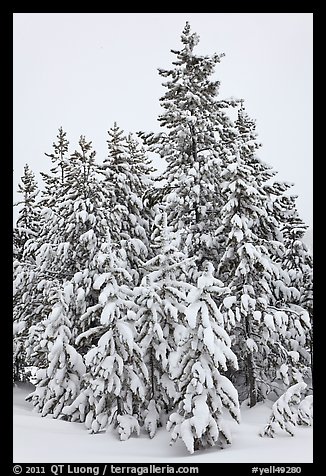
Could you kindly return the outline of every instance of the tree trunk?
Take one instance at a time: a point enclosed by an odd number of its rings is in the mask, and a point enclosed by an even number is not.
[[[123,410],[122,399],[119,397],[117,397],[117,413],[118,415],[122,415],[124,413]]]
[[[202,447],[201,440],[198,438],[196,438],[194,442],[194,450],[197,451],[201,449],[202,449],[203,445]]]
[[[156,392],[154,374],[154,364],[153,351],[153,347],[151,347],[150,352],[150,370],[151,388],[151,398],[155,400],[155,394]]]
[[[257,394],[256,381],[254,372],[254,368],[253,359],[251,354],[250,353],[247,357],[247,375],[249,387],[249,406],[252,407],[256,405],[257,401]]]
[[[190,125],[190,129],[192,140],[192,151],[194,162],[198,164],[198,168],[199,166],[199,165],[197,153],[197,146],[195,129],[193,125],[193,124]],[[198,224],[200,220],[199,205],[199,198],[200,194],[199,193],[197,200],[195,212],[195,216],[196,224]],[[198,184],[200,187],[200,179],[198,179]],[[199,169],[197,173],[200,173]]]
[[[252,407],[256,405],[257,401],[257,394],[256,379],[254,369],[254,362],[252,353],[251,352],[247,355],[246,370],[246,376],[249,388],[249,406]],[[246,330],[246,337],[251,337],[251,328],[250,317],[246,316],[245,322]]]

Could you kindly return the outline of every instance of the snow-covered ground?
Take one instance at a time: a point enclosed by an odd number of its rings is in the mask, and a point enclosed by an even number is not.
[[[83,424],[55,420],[49,417],[42,418],[39,414],[32,412],[32,405],[24,400],[31,389],[15,387],[13,398],[13,461],[19,463],[25,463],[29,462],[38,463],[122,463],[126,462],[135,463],[213,463],[225,462],[236,463],[300,463],[313,461],[312,450],[313,437],[312,428],[297,428],[295,437],[280,433],[274,439],[268,438],[262,438],[257,434],[267,422],[270,412],[271,404],[259,404],[253,409],[242,407],[242,423],[238,425],[230,421],[233,437],[233,445],[223,450],[217,450],[213,448],[190,455],[181,441],[170,447],[168,431],[161,429],[151,441],[146,434],[121,442],[112,431],[98,434],[89,434]]]

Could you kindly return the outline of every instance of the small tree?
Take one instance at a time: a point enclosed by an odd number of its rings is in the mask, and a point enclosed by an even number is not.
[[[180,339],[180,335],[186,330],[180,323],[180,314],[185,312],[186,300],[186,293],[189,287],[182,278],[189,267],[189,260],[185,259],[184,255],[178,251],[175,245],[175,238],[167,224],[166,212],[161,212],[155,217],[154,228],[151,238],[151,248],[156,255],[144,264],[145,275],[140,286],[134,290],[136,296],[138,341],[143,353],[144,361],[148,369],[149,375],[146,398],[144,405],[145,413],[145,426],[151,438],[155,435],[158,426],[161,426],[177,400],[178,396],[175,384],[170,377],[170,357],[176,348],[176,343]]]
[[[148,257],[148,235],[149,217],[143,206],[143,195],[152,182],[150,176],[152,169],[143,149],[138,142],[130,133],[127,137],[115,122],[113,127],[108,132],[109,137],[107,141],[108,147],[108,155],[99,169],[103,179],[103,185],[109,194],[108,209],[108,218],[112,242],[125,250],[129,272],[133,278],[135,285],[139,284],[142,274],[142,262]]]
[[[298,419],[297,423],[298,425],[307,426],[311,426],[313,421],[313,395],[307,395],[301,402],[298,408]]]
[[[306,343],[312,358],[313,350],[313,261],[312,256],[303,240],[306,231],[308,227],[301,219],[297,210],[296,203],[296,196],[283,196],[277,203],[279,210],[282,227],[282,231],[284,236],[285,252],[282,261],[283,266],[287,269],[292,285],[299,291],[293,304],[299,305],[307,311],[310,317],[311,329]]]
[[[223,408],[227,409],[233,418],[238,422],[240,417],[238,398],[237,392],[230,381],[223,373],[227,371],[229,365],[237,369],[237,358],[230,348],[231,340],[224,328],[224,316],[215,301],[218,296],[221,301],[228,291],[213,275],[214,270],[211,263],[206,263],[203,273],[198,276],[197,283],[190,292],[188,296],[189,304],[181,323],[190,331],[185,341],[180,343],[178,352],[174,361],[173,376],[178,386],[180,397],[176,411],[170,416],[167,427],[171,434],[171,444],[181,437],[190,453],[209,445],[231,443],[231,435],[223,419]]]
[[[37,236],[39,228],[39,215],[40,211],[36,199],[39,192],[37,183],[34,174],[27,163],[24,168],[24,174],[21,178],[21,184],[18,185],[18,191],[24,198],[13,205],[17,206],[21,205],[18,215],[18,218],[15,225],[13,235],[14,255],[14,259],[21,261],[24,255],[25,245],[28,240]]]
[[[91,335],[92,346],[85,356],[87,372],[83,379],[82,392],[72,404],[64,409],[64,413],[71,419],[85,422],[86,427],[93,433],[104,430],[110,422],[118,427],[121,439],[127,439],[133,431],[138,432],[142,419],[140,409],[145,397],[145,384],[147,377],[147,370],[142,361],[141,351],[135,341],[135,332],[133,322],[131,317],[134,304],[130,297],[130,292],[126,283],[131,282],[131,277],[112,249],[107,255],[106,272],[95,274],[93,281],[93,289],[98,292],[98,302],[86,309],[84,316],[91,322],[100,323],[94,327],[90,326],[77,340],[77,345]]]
[[[69,164],[68,152],[69,148],[69,142],[66,136],[67,134],[61,126],[58,131],[57,142],[52,142],[53,152],[49,154],[45,153],[46,156],[50,158],[53,166],[50,171],[50,174],[41,172],[42,177],[45,185],[45,189],[43,193],[43,206],[47,206],[51,208],[55,205],[57,198],[60,198],[62,190],[61,187],[66,183],[66,170]]]
[[[26,397],[26,400],[31,401],[36,409],[43,417],[51,413],[55,419],[62,416],[62,410],[65,405],[69,405],[79,394],[80,390],[80,380],[85,372],[85,367],[82,358],[71,344],[71,323],[68,317],[69,309],[69,303],[72,297],[72,284],[66,282],[61,292],[57,281],[58,290],[57,295],[57,301],[53,306],[52,310],[48,318],[44,323],[44,331],[40,343],[44,350],[47,360],[47,367],[38,370],[36,376],[36,390]]]
[[[271,417],[267,425],[259,435],[262,436],[274,437],[277,429],[281,429],[287,432],[290,436],[294,436],[294,431],[298,421],[298,408],[301,398],[301,392],[306,388],[306,384],[304,382],[300,382],[290,387],[273,405]]]

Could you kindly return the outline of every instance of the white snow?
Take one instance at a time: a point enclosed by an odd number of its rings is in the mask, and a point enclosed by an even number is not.
[[[274,438],[261,438],[258,433],[269,417],[271,412],[272,402],[257,405],[251,409],[243,404],[241,424],[237,424],[230,419],[228,423],[232,434],[232,445],[222,450],[218,450],[214,447],[196,452],[191,456],[180,438],[173,446],[169,446],[171,436],[165,429],[160,428],[154,438],[150,439],[143,430],[138,438],[132,436],[126,441],[119,441],[118,435],[114,432],[110,431],[93,435],[88,433],[84,424],[55,420],[50,417],[42,418],[39,414],[32,412],[32,404],[23,401],[32,388],[14,388],[13,427],[13,461],[19,463],[70,463],[74,462],[79,463],[167,463],[217,463],[221,462],[240,463],[309,463],[313,461],[313,436],[312,427],[297,426],[293,439],[283,432],[279,432]]]
[[[253,314],[253,318],[258,321],[260,321],[261,317],[261,311],[254,311]]]
[[[93,287],[95,290],[99,290],[102,286],[107,280],[109,277],[110,279],[110,273],[103,273],[101,274],[96,276],[96,277],[94,281]]]
[[[196,326],[198,312],[202,305],[202,303],[197,301],[188,306],[186,310],[186,317],[189,325],[191,329],[194,329]]]
[[[272,330],[275,331],[275,329],[273,317],[271,314],[265,314],[264,317],[264,321],[267,327]]]
[[[123,322],[117,322],[116,326],[118,331],[120,335],[120,339],[127,343],[128,346],[131,352],[134,346],[134,339],[133,335],[132,330],[128,324],[129,323]]]
[[[231,308],[236,301],[236,297],[234,296],[229,296],[225,298],[224,297],[223,303],[225,308],[227,309]]]
[[[112,315],[113,315],[114,311],[116,308],[116,302],[114,301],[108,301],[102,311],[101,316],[101,324],[105,325],[109,322]]]
[[[250,338],[249,337],[246,341],[247,348],[248,348],[250,352],[256,352],[258,351],[258,347],[254,340]]]
[[[118,417],[117,415],[118,426],[118,430],[120,435],[120,439],[123,441],[128,440],[128,439],[133,432],[135,432],[138,436],[140,433],[140,428],[136,418],[132,416],[128,415],[119,415]]]
[[[206,346],[208,350],[211,355],[215,355],[214,354],[216,350],[215,341],[215,337],[211,327],[208,327],[204,329],[204,336],[203,341]]]
[[[197,285],[198,289],[203,289],[206,287],[212,286],[214,284],[215,280],[213,276],[212,272],[208,272],[210,273],[205,273],[199,277],[197,281]]]

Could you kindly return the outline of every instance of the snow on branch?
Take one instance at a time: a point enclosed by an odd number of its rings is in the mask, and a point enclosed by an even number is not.
[[[294,429],[298,423],[298,406],[300,403],[301,393],[307,386],[307,384],[303,382],[299,382],[288,389],[272,406],[272,413],[269,421],[265,428],[260,432],[260,436],[274,437],[277,429],[282,429],[294,437]],[[301,412],[303,419],[306,412],[306,408],[304,405],[301,409]]]

